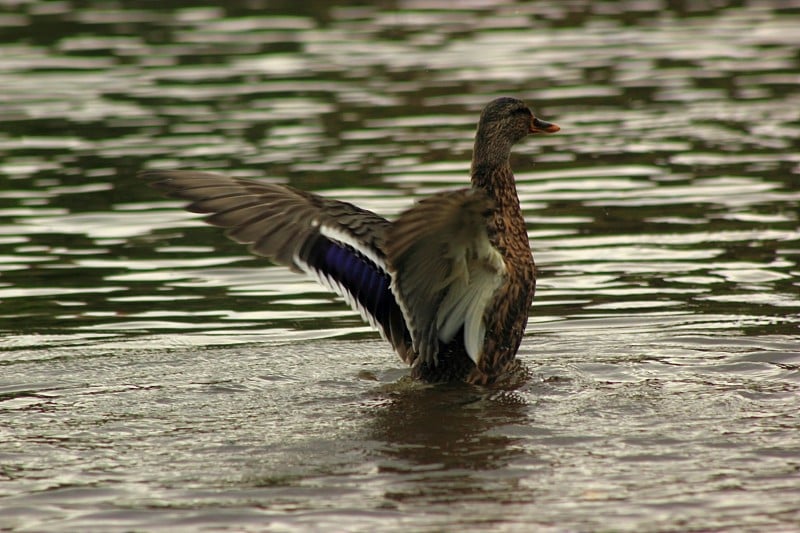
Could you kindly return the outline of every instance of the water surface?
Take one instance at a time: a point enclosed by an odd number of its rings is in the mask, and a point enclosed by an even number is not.
[[[587,531],[794,530],[800,522],[800,229],[800,3],[724,2],[694,10],[664,2],[469,2],[454,10],[448,3],[402,2],[379,7],[346,3],[228,2],[225,7],[181,2],[34,2],[0,5],[0,332],[0,529],[48,531],[246,529]],[[427,193],[466,185],[474,124],[482,105],[500,94],[523,97],[563,131],[523,141],[511,160],[541,277],[520,356],[532,372],[531,380],[515,391],[417,384],[385,343],[338,300],[310,281],[254,257],[133,177],[142,168],[196,168],[281,182],[355,202],[391,218]]]

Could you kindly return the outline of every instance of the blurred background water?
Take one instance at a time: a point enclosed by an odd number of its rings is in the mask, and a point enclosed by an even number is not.
[[[0,15],[0,529],[70,531],[237,529],[586,531],[793,530],[800,528],[800,89],[800,1],[465,1],[334,1],[127,2],[2,0]],[[399,358],[345,305],[308,280],[259,259],[134,179],[142,168],[193,168],[272,180],[342,198],[392,217],[429,192],[466,185],[474,126],[482,105],[500,94],[522,97],[562,132],[521,142],[512,160],[541,278],[520,356],[535,376],[516,392],[409,383]]]

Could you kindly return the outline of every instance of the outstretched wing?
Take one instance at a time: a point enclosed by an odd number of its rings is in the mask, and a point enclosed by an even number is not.
[[[374,213],[345,202],[337,201],[282,185],[228,177],[212,173],[188,171],[143,171],[140,176],[171,197],[189,200],[188,211],[211,214],[205,219],[210,224],[227,228],[226,235],[234,241],[248,245],[251,252],[315,277],[324,285],[340,295],[391,342],[402,358],[408,361],[413,357],[403,316],[390,287],[390,276],[386,267],[385,246],[386,234],[392,223]]]
[[[465,348],[470,357],[477,365],[482,357],[485,335],[485,313],[506,275],[504,259],[490,241],[488,231],[488,221],[492,208],[490,200],[480,191],[465,189],[435,195],[423,200],[400,216],[387,232],[387,263],[393,278],[392,287],[406,320],[415,350],[423,362],[436,363],[440,342],[448,345],[463,328]]]
[[[352,246],[380,266],[384,264],[385,234],[390,224],[387,220],[372,212],[347,203],[326,198],[287,186],[229,177],[213,173],[189,171],[153,171],[140,172],[140,177],[149,180],[152,187],[164,191],[168,196],[192,201],[185,209],[199,213],[213,213],[205,219],[209,224],[227,228],[226,235],[234,241],[248,245],[251,252],[287,266],[298,272],[306,271],[302,262],[298,263],[298,247],[312,234],[319,233]]]

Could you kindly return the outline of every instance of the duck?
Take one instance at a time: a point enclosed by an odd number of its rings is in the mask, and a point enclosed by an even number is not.
[[[139,176],[169,197],[188,201],[187,211],[206,214],[205,222],[226,229],[226,237],[248,246],[251,253],[317,279],[323,285],[340,296],[384,337],[410,369],[411,377],[427,382],[460,382],[488,386],[507,380],[522,368],[517,356],[535,291],[537,272],[510,162],[511,147],[529,135],[558,132],[560,127],[537,117],[523,100],[502,96],[486,104],[479,117],[472,156],[470,187],[439,192],[421,200],[392,220],[345,201],[333,199],[285,185],[191,170],[144,170]]]

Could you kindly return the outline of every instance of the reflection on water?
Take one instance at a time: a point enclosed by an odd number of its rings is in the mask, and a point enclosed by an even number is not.
[[[510,424],[524,424],[526,415],[526,404],[519,399],[499,393],[489,397],[485,391],[469,389],[460,385],[444,385],[435,387],[420,387],[390,396],[383,408],[376,412],[374,423],[374,434],[376,439],[391,444],[392,448],[388,453],[400,461],[412,463],[408,468],[413,471],[415,467],[446,470],[462,468],[483,469],[496,468],[505,464],[503,458],[510,452],[509,446],[513,441],[505,436],[492,436],[488,431],[495,427]]]
[[[383,495],[387,505],[409,507],[431,505],[432,509],[453,504],[458,506],[518,498],[521,474],[510,467],[514,460],[525,454],[520,439],[507,434],[507,429],[528,424],[528,405],[520,399],[506,393],[490,394],[458,385],[416,389],[391,395],[387,403],[374,412],[370,437],[379,442],[376,458],[379,473],[392,476],[393,482]]]
[[[569,530],[790,529],[800,520],[796,506],[800,356],[800,158],[796,149],[800,132],[800,6],[775,3],[507,2],[500,0],[459,5],[402,2],[388,6],[248,1],[207,7],[176,2],[79,5],[38,1],[0,6],[0,63],[4,96],[0,104],[0,367],[0,528],[87,530],[261,528],[358,530],[445,529]],[[198,168],[278,181],[351,201],[391,217],[425,194],[466,185],[473,130],[480,107],[498,94],[526,97],[539,114],[562,125],[560,135],[526,140],[512,156],[521,200],[541,276],[521,356],[531,370],[531,380],[514,392],[407,383],[406,369],[358,317],[313,282],[259,260],[132,178],[140,168]]]

